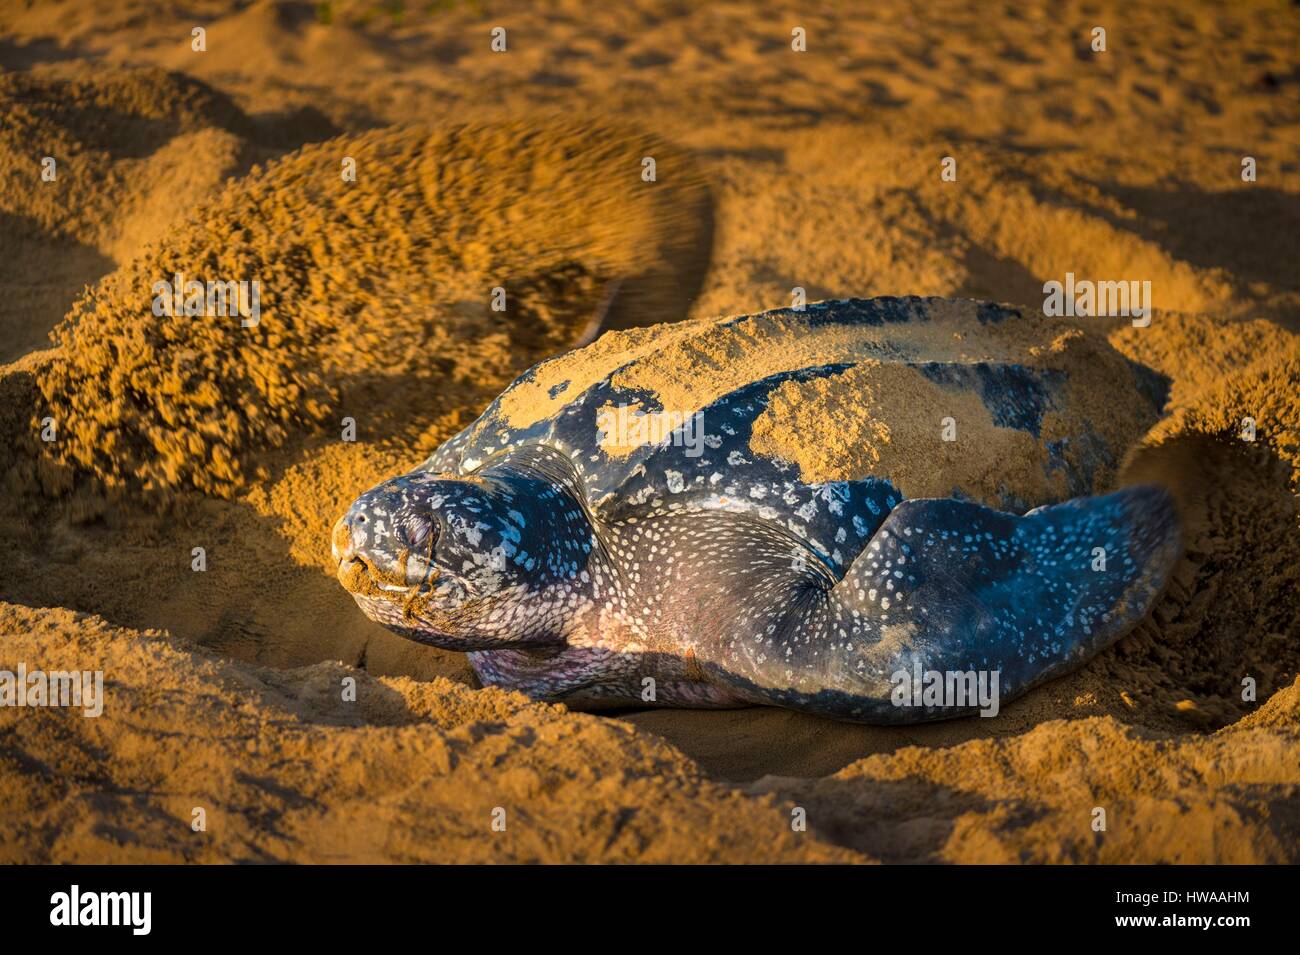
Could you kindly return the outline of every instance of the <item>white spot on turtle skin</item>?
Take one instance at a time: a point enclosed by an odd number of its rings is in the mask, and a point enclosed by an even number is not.
[[[682,473],[674,470],[665,470],[665,475],[668,491],[674,494],[680,493],[684,490],[685,486]]]

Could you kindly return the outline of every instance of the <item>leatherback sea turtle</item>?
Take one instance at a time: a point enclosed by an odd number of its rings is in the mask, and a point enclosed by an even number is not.
[[[990,709],[973,681],[1007,699],[1078,665],[1125,633],[1147,612],[1179,555],[1179,522],[1169,493],[1150,484],[1105,493],[1123,454],[1159,417],[1165,381],[1111,349],[1101,330],[991,303],[910,297],[829,302],[741,317],[686,322],[607,334],[588,347],[542,362],[517,379],[476,421],[409,474],[386,481],[358,498],[332,532],[339,578],[369,617],[414,640],[466,652],[482,681],[583,708],[656,705],[703,707],[769,704],[863,722],[910,722]]]

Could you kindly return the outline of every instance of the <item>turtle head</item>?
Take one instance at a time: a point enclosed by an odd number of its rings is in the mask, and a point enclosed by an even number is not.
[[[331,542],[339,580],[370,618],[407,637],[444,648],[465,651],[562,643],[570,618],[593,579],[587,568],[596,541],[583,511],[562,488],[540,479],[515,475],[459,476],[418,471],[381,483],[358,498],[334,527]]]

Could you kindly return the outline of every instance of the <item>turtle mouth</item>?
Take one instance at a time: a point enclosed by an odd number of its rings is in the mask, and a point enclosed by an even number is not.
[[[363,555],[355,555],[339,562],[337,576],[342,586],[349,592],[357,596],[383,599],[408,606],[414,601],[430,592],[432,584],[440,574],[435,564],[429,564],[426,573],[414,583],[408,581],[406,574],[409,553],[404,551],[399,557],[394,570],[385,571]]]
[[[435,568],[423,579],[411,584],[395,582],[391,573],[385,573],[363,558],[354,557],[340,563],[337,574],[339,580],[368,617],[386,626],[415,634],[426,634],[433,603],[437,599],[430,582],[438,575]]]

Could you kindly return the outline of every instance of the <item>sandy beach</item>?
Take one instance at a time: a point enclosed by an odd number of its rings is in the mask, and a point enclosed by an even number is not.
[[[1300,856],[1300,23],[1290,3],[827,3],[814,12],[760,2],[323,4],[199,0],[174,13],[139,0],[62,0],[0,7],[0,670],[102,670],[104,711],[0,707],[0,862],[593,862],[1296,863]],[[1151,478],[1174,486],[1189,510],[1184,556],[1149,619],[1084,667],[1005,706],[999,716],[893,728],[846,724],[774,708],[581,713],[479,685],[464,655],[406,641],[365,618],[335,579],[329,528],[360,491],[412,468],[472,420],[524,369],[573,345],[614,287],[619,326],[752,313],[788,305],[796,285],[812,300],[883,295],[955,295],[1042,309],[1044,283],[1066,277],[1150,281],[1151,323],[1085,317],[1125,357],[1169,379],[1169,404],[1108,481]],[[260,334],[152,310],[155,281],[209,274],[261,277]],[[626,158],[655,156],[662,190],[628,191]],[[501,319],[484,291],[500,284],[520,306]],[[1108,423],[1124,416],[1100,387],[1089,413]]]

